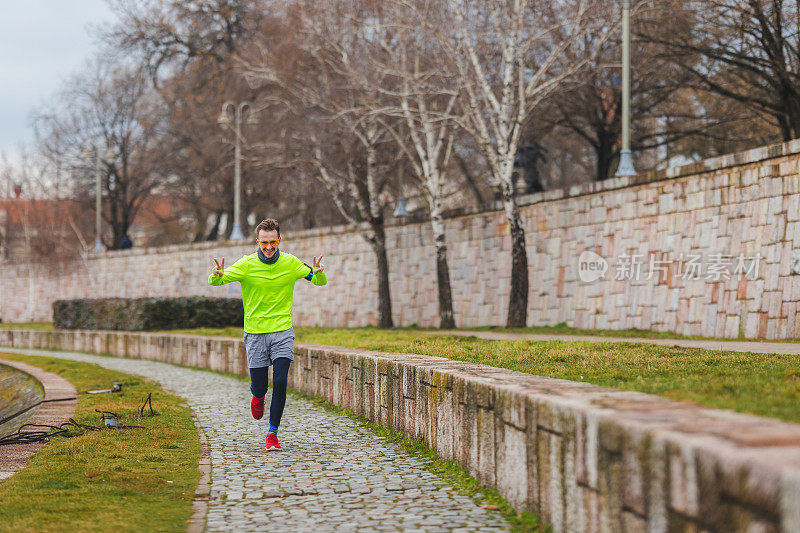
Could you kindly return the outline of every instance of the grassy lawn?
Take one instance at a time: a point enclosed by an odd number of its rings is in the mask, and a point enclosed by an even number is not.
[[[472,328],[458,328],[461,329],[479,331],[490,331],[502,333],[510,333],[560,335],[595,336],[627,338],[664,339],[730,341],[735,342],[739,341],[754,342],[800,342],[800,339],[757,339],[739,338],[735,339],[720,337],[710,337],[695,335],[681,335],[671,331],[657,331],[633,328],[620,330],[586,329],[573,328],[563,322],[553,326],[539,326],[520,328],[509,328],[494,326],[487,326]]]
[[[681,335],[671,331],[662,332],[635,328],[619,330],[589,329],[574,328],[562,323],[552,326],[537,326],[521,328],[507,328],[499,326],[485,326],[470,328],[455,328],[459,330],[472,331],[491,331],[501,333],[537,334],[550,335],[601,336],[606,337],[660,339],[697,340],[727,341],[734,342],[742,341],[747,342],[781,342],[800,343],[800,339],[757,339],[739,338],[735,339],[720,337],[708,337],[695,335],[691,336]],[[52,322],[32,322],[30,323],[0,323],[0,329],[26,329],[53,330]],[[431,328],[419,328],[413,326],[397,329],[401,331],[439,331]],[[240,331],[242,328],[228,328],[232,331]]]
[[[37,322],[15,323],[8,323],[0,322],[0,329],[23,329],[46,330],[53,330],[53,322]]]
[[[183,531],[192,512],[192,503],[199,476],[200,445],[190,410],[179,397],[167,393],[143,378],[105,369],[95,365],[52,358],[24,356],[5,353],[0,348],[0,358],[28,363],[60,375],[72,383],[79,393],[79,400],[74,418],[78,422],[95,425],[100,423],[95,408],[119,413],[122,424],[146,426],[150,429],[105,430],[68,438],[56,437],[32,457],[28,466],[0,484],[0,531]],[[137,411],[148,393],[152,393],[152,402],[157,416],[140,419]],[[123,393],[93,395],[81,394],[88,390],[109,388],[115,380],[123,383]]]
[[[800,423],[800,356],[696,349],[636,343],[542,341],[488,341],[474,337],[421,335],[415,330],[381,330],[374,328],[335,329],[297,327],[297,342],[326,344],[380,351],[431,355],[484,364],[539,375],[586,382],[609,387],[646,392],[681,401],[689,401],[716,408],[723,408]],[[242,328],[179,330],[172,333],[241,337]]]

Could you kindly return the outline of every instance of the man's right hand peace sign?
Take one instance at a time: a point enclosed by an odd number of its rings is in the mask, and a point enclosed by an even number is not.
[[[222,258],[220,262],[215,258],[214,257],[215,266],[212,271],[212,274],[217,275],[215,276],[221,277],[223,276],[224,266],[224,258]]]

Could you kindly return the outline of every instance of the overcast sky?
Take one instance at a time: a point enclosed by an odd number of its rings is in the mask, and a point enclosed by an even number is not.
[[[88,25],[99,25],[114,19],[104,0],[0,0],[0,107],[0,150],[13,160],[17,157],[20,142],[30,143],[34,137],[30,123],[32,112],[58,90],[60,82],[79,69],[98,47],[95,38],[90,35]]]

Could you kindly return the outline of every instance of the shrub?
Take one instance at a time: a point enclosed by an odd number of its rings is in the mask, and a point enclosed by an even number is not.
[[[53,303],[54,327],[58,329],[97,329],[139,331],[209,327],[243,326],[244,314],[241,299],[195,297],[118,299],[117,298],[59,300]]]

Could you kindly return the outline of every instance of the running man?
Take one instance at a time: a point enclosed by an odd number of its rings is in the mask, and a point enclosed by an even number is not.
[[[268,367],[273,366],[273,389],[266,446],[267,451],[280,449],[277,433],[285,404],[288,372],[294,357],[293,344],[295,337],[291,319],[294,285],[297,280],[303,278],[318,286],[326,286],[327,280],[322,261],[322,256],[313,258],[313,266],[307,265],[291,254],[279,251],[278,246],[281,239],[278,221],[267,218],[256,227],[257,251],[240,259],[228,268],[224,268],[224,258],[219,261],[214,257],[215,264],[207,283],[216,286],[237,281],[241,284],[244,312],[244,339],[251,380],[251,414],[257,420],[263,417],[265,396],[268,388]]]

